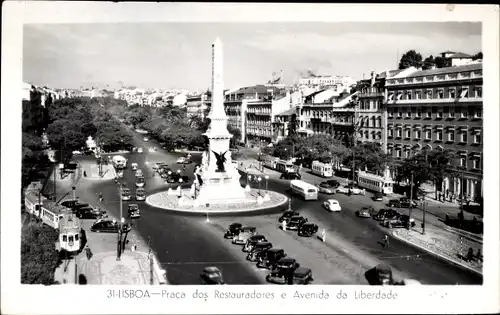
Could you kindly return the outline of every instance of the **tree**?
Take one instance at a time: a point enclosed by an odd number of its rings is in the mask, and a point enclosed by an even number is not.
[[[427,150],[423,150],[409,158],[405,159],[402,165],[398,169],[400,177],[409,181],[413,178],[413,194],[415,197],[420,185],[434,178],[431,171],[431,167],[428,161],[428,152],[425,151]]]
[[[422,59],[423,59],[421,54],[416,52],[415,50],[409,50],[401,57],[398,69],[406,69],[412,67],[418,68],[422,67],[423,62]]]
[[[452,161],[457,157],[452,151],[448,150],[435,150],[428,152],[427,157],[430,167],[431,177],[434,182],[435,186],[435,196],[437,200],[437,194],[441,189],[442,184],[445,177],[456,172],[451,167]]]
[[[348,165],[352,165],[354,160],[355,169],[367,170],[372,173],[382,175],[386,168],[387,167],[391,168],[394,166],[394,162],[392,156],[385,154],[378,143],[364,143],[351,148],[350,153],[345,155],[344,164]]]
[[[434,68],[436,65],[436,63],[434,58],[431,54],[430,56],[426,58],[423,62],[422,69],[424,70],[428,70]]]
[[[474,55],[472,59],[474,60],[483,59],[483,54],[482,52],[478,52],[478,53]]]
[[[47,285],[54,284],[54,272],[60,263],[58,251],[56,251],[55,244],[58,239],[58,233],[53,229],[45,225],[34,223],[30,223],[22,226],[21,237],[21,284],[40,284]]]
[[[435,58],[435,64],[437,68],[440,68],[451,67],[451,59],[439,56]]]

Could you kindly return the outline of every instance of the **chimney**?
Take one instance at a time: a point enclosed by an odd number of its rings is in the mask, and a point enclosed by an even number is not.
[[[371,74],[371,86],[373,87],[375,83],[376,77],[375,71],[372,71]]]

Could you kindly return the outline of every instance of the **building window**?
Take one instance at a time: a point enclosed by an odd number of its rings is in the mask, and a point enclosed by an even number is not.
[[[416,130],[415,133],[415,139],[420,139],[421,137],[421,131],[420,130]]]
[[[421,99],[421,93],[423,92],[419,91],[415,91],[415,99]]]
[[[426,130],[425,133],[426,134],[425,137],[426,140],[430,140],[432,139],[431,130]]]
[[[391,155],[393,154],[393,150],[392,147],[389,147],[387,150],[388,154]]]
[[[468,96],[468,91],[469,91],[468,87],[463,87],[461,90],[460,98],[467,98]]]
[[[437,99],[443,99],[444,97],[444,90],[440,89],[438,90],[437,91]]]
[[[461,156],[459,159],[459,166],[461,167],[465,167],[466,165],[466,158],[465,156]]]
[[[436,114],[436,118],[440,119],[443,118],[443,113],[441,109],[439,109]]]
[[[482,110],[480,107],[479,109],[475,109],[474,114],[474,118],[481,118],[482,116]]]
[[[393,118],[393,109],[388,109],[388,116],[389,118]]]
[[[478,132],[477,134],[475,134],[473,138],[474,144],[480,144],[481,140],[481,136]]]
[[[399,109],[398,114],[397,118],[398,116],[398,118],[402,118],[403,114],[402,109]]]
[[[393,129],[390,127],[388,130],[388,135],[389,137],[393,137]]]
[[[454,135],[454,130],[450,130],[448,134],[448,141],[450,142],[454,142],[454,137],[455,133]]]
[[[388,101],[393,101],[394,97],[394,93],[390,93],[388,96]]]
[[[401,138],[402,132],[401,128],[397,128],[396,135],[396,137]]]
[[[407,149],[405,149],[405,158],[409,158],[409,154],[411,152]]]
[[[432,116],[432,112],[430,107],[426,112],[426,118],[431,118]]]
[[[401,158],[401,149],[396,149],[396,156],[397,158]]]
[[[432,99],[432,90],[427,90],[426,93],[426,98],[428,99]]]
[[[461,133],[461,136],[460,143],[467,143],[467,132],[465,131]]]
[[[409,90],[407,92],[407,100],[411,100],[412,98],[412,92],[413,91]]]
[[[401,100],[403,93],[404,92],[401,91],[397,92],[397,97],[396,98],[397,100]]]
[[[449,114],[449,116],[447,117],[451,118],[455,118],[455,109],[450,107]]]
[[[450,98],[454,99],[456,96],[455,89],[449,89],[448,92],[449,98]]]
[[[476,158],[472,160],[472,168],[478,170],[476,169],[480,169],[480,159],[478,158]]]
[[[476,87],[475,92],[475,97],[479,98],[482,97],[482,87]]]
[[[421,108],[417,108],[416,111],[416,118],[421,118],[421,113],[422,115],[421,111]]]
[[[465,107],[461,109],[461,113],[460,117],[463,119],[466,119],[468,116],[468,108],[465,108]]]
[[[406,133],[405,137],[406,139],[410,139],[411,137],[411,130],[410,129],[406,129],[406,130],[405,134]]]
[[[407,118],[411,118],[411,108],[408,108],[407,111],[406,116]]]
[[[442,141],[443,139],[443,131],[441,130],[437,130],[436,135],[436,140],[438,141]]]

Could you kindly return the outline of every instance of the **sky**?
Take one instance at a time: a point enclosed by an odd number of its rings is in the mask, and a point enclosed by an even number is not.
[[[272,78],[272,73],[283,70],[284,83],[293,84],[309,70],[317,74],[349,76],[359,80],[371,72],[397,68],[399,59],[404,52],[413,49],[422,54],[423,58],[449,50],[473,54],[481,51],[481,23],[461,22],[413,22],[409,23],[369,22],[316,23],[308,22],[224,23],[188,23],[25,24],[23,30],[23,80],[28,83],[56,88],[105,87],[117,88],[122,84],[143,88],[186,89],[193,91],[207,90],[211,83],[211,45],[218,35],[223,43],[225,88],[233,88],[265,83]]]

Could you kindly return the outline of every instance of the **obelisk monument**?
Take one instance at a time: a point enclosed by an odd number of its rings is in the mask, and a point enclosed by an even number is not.
[[[244,190],[240,183],[240,175],[231,159],[231,153],[229,149],[232,136],[227,129],[227,117],[224,107],[223,61],[222,43],[218,37],[212,45],[212,102],[210,112],[208,116],[210,120],[210,124],[204,136],[208,137],[209,143],[208,150],[203,153],[200,175],[202,182],[199,190],[198,199],[200,203],[232,203],[242,201],[246,199],[246,195]]]

